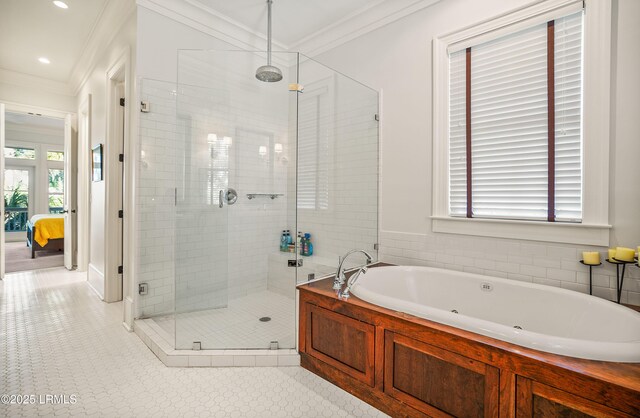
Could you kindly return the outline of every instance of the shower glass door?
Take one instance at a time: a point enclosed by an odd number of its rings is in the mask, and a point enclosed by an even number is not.
[[[178,52],[178,82],[176,92],[176,148],[175,297],[175,349],[192,349],[198,342],[201,349],[259,349],[295,347],[295,297],[296,267],[288,267],[289,260],[298,260],[295,244],[281,248],[282,230],[288,230],[295,241],[296,234],[296,91],[288,88],[297,82],[297,53],[274,53],[273,63],[282,69],[284,80],[267,84],[256,79],[254,71],[266,61],[264,54],[242,51],[185,51]]]

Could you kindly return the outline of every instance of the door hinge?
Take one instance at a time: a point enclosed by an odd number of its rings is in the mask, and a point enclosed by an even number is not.
[[[295,91],[301,93],[304,91],[304,86],[301,84],[294,83],[290,83],[288,88],[290,92],[291,91]]]
[[[119,154],[119,162],[124,162],[124,154]]]
[[[118,274],[123,274],[123,266],[121,265],[119,266],[118,267]]]
[[[291,259],[293,260],[288,260],[288,267],[302,267],[303,265],[303,260],[301,259],[297,259],[299,260]]]
[[[125,105],[125,98],[120,98],[119,102],[120,104],[120,106],[124,107]]]
[[[148,284],[146,283],[139,283],[138,290],[139,295],[147,295],[148,293]]]
[[[118,213],[118,218],[123,218],[123,210],[119,210]]]

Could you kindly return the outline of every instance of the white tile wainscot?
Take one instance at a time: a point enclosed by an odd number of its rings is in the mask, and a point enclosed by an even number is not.
[[[600,251],[603,265],[593,269],[593,295],[612,301],[616,299],[616,267],[605,261],[607,248],[590,246],[557,244],[506,239],[443,234],[422,234],[385,231],[380,231],[379,261],[402,265],[430,266],[554,286],[585,293],[589,292],[589,268],[579,263],[583,251]],[[621,302],[640,306],[640,268],[630,264],[626,269]],[[626,243],[629,247],[635,243]]]

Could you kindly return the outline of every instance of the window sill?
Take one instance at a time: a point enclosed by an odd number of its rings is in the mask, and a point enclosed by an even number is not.
[[[567,223],[556,223],[529,221],[444,217],[440,216],[432,216],[432,231],[436,232],[502,238],[584,245],[609,246],[609,239],[610,225],[606,225]]]

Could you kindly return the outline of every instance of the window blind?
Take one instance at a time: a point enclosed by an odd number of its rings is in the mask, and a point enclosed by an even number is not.
[[[469,212],[474,217],[543,220],[548,218],[549,204],[554,205],[555,220],[579,221],[581,217],[582,168],[581,163],[581,121],[582,11],[554,21],[552,31],[548,32],[548,24],[544,23],[471,47],[469,58],[464,50],[450,54],[450,77],[449,94],[450,132],[449,143],[450,215],[455,216],[467,216],[468,198],[467,190],[470,186],[471,207]],[[549,106],[548,81],[553,82],[555,109]],[[548,67],[548,45],[551,45],[554,67]],[[551,122],[555,121],[555,138],[547,132]],[[470,156],[471,176],[467,177],[467,164]],[[466,122],[471,124],[469,146]],[[467,118],[467,100],[470,100],[470,119]],[[548,43],[548,33],[552,34],[554,42]],[[550,160],[550,139],[554,158]],[[548,68],[554,68],[552,78],[548,73]],[[466,85],[470,78],[469,97]],[[548,190],[554,199],[550,202]]]
[[[326,92],[322,90],[317,92],[305,92],[305,96],[300,98],[298,105],[298,169],[297,192],[297,205],[299,209],[327,209],[329,196],[328,137],[326,126],[326,120],[328,116],[328,110],[326,104]]]
[[[450,188],[450,213],[454,216],[466,216],[466,178],[467,174],[466,165],[466,92],[465,50],[453,53],[450,57],[449,114],[450,121],[449,132],[449,166]]]
[[[575,13],[555,21],[555,151],[556,177],[555,181],[556,205],[556,220],[579,221],[582,217],[582,74],[582,32],[583,22],[582,13]]]

